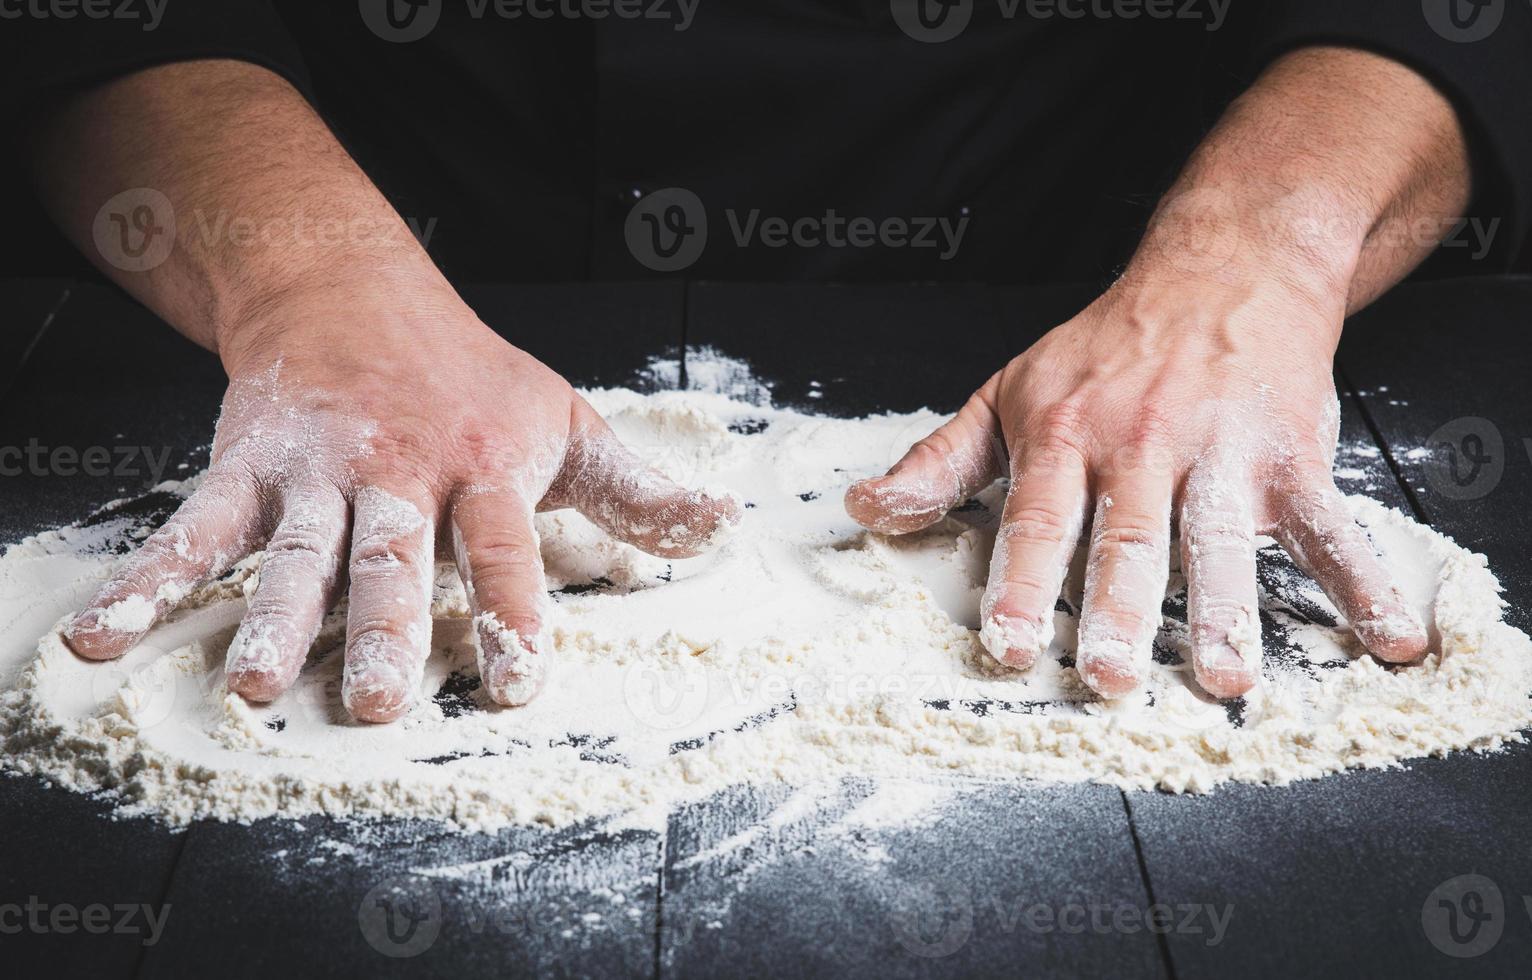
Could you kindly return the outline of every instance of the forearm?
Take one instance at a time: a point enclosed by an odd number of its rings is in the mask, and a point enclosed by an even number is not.
[[[187,336],[214,351],[232,343],[235,327],[259,320],[263,308],[286,294],[308,292],[338,298],[380,289],[380,283],[447,297],[451,292],[405,224],[296,90],[277,75],[240,61],[200,61],[162,66],[131,74],[68,99],[34,132],[32,144],[36,183],[44,203],[77,246],[108,275]],[[95,225],[105,202],[131,188],[152,188],[168,200],[170,213],[144,214],[167,233],[173,223],[174,242],[167,256],[146,269],[124,269],[119,257],[98,246]],[[125,242],[142,243],[143,230],[116,218]]]
[[[1294,288],[1343,301],[1347,312],[1361,308],[1407,275],[1448,233],[1469,199],[1470,174],[1464,134],[1451,104],[1417,73],[1386,58],[1351,49],[1313,48],[1296,51],[1274,64],[1229,110],[1194,155],[1161,206],[1128,275],[1154,275],[1177,248],[1210,248],[1214,276],[1233,279],[1263,274],[1279,277]]]

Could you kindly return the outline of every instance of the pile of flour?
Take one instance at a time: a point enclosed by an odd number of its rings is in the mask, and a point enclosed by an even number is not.
[[[840,497],[852,480],[881,472],[941,419],[930,412],[836,420],[773,407],[764,387],[730,378],[729,392],[596,390],[586,394],[633,449],[678,481],[727,485],[749,502],[742,528],[716,553],[681,561],[660,560],[613,541],[572,511],[537,517],[555,607],[555,669],[543,695],[525,708],[498,708],[478,689],[464,592],[447,566],[438,573],[432,657],[418,706],[402,721],[382,727],[351,722],[339,701],[344,615],[332,615],[294,688],[271,705],[253,706],[225,690],[223,658],[259,572],[259,555],[197,592],[120,662],[96,665],[71,655],[57,633],[134,542],[196,483],[192,480],[11,547],[0,560],[0,732],[5,768],[39,774],[78,791],[109,791],[125,808],[174,822],[314,813],[435,817],[472,830],[525,822],[558,825],[601,815],[634,822],[660,821],[673,805],[746,780],[809,785],[844,774],[1093,780],[1124,786],[1202,792],[1225,780],[1277,783],[1460,749],[1492,750],[1532,725],[1532,641],[1502,622],[1498,584],[1482,557],[1364,497],[1351,498],[1357,515],[1431,629],[1432,653],[1419,665],[1388,669],[1363,653],[1325,597],[1270,544],[1260,552],[1262,623],[1267,652],[1264,683],[1241,703],[1213,703],[1198,692],[1187,659],[1184,579],[1172,571],[1150,682],[1140,694],[1116,704],[1096,700],[1072,668],[1083,565],[1078,559],[1058,607],[1054,648],[1028,673],[995,665],[974,633],[1003,487],[992,487],[928,532],[898,540],[865,533],[845,516]]]

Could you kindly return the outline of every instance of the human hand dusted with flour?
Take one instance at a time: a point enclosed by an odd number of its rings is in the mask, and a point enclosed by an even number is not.
[[[250,606],[227,654],[227,686],[255,701],[272,701],[294,682],[325,615],[350,582],[342,702],[358,720],[389,721],[409,710],[430,649],[432,584],[438,548],[453,553],[470,598],[481,678],[494,701],[513,706],[536,695],[549,671],[549,604],[533,520],[534,509],[574,507],[612,535],[654,554],[672,558],[696,554],[740,515],[737,499],[683,489],[640,462],[562,378],[482,325],[448,294],[436,308],[405,313],[366,308],[367,298],[328,291],[325,297],[290,296],[291,309],[265,309],[266,324],[243,325],[221,349],[231,378],[206,477],[186,503],[132,555],[64,634],[77,653],[96,660],[120,656],[186,592],[257,548],[266,552]]]
[[[1385,660],[1412,660],[1424,650],[1425,631],[1392,584],[1330,478],[1339,415],[1329,366],[1342,310],[1279,287],[1182,291],[1123,283],[1069,322],[1052,331],[985,384],[955,419],[915,446],[886,477],[857,484],[847,496],[851,515],[875,530],[898,533],[921,529],[1005,472],[1012,478],[981,610],[983,643],[999,661],[1016,668],[1029,668],[1053,638],[1054,607],[1083,527],[1091,528],[1076,666],[1086,683],[1105,697],[1133,692],[1146,676],[1168,572],[1172,525],[1179,526],[1182,567],[1187,575],[1193,670],[1201,686],[1216,697],[1238,697],[1259,678],[1261,641],[1256,599],[1255,534],[1273,534],[1326,590],[1368,648]]]
[[[126,183],[142,183],[147,168],[180,210],[192,203],[237,214],[336,223],[342,236],[237,243],[178,238],[166,261],[143,274],[112,270],[120,282],[189,337],[218,352],[230,379],[206,477],[182,507],[122,566],[64,632],[76,653],[97,661],[121,656],[189,590],[264,547],[259,583],[227,657],[227,686],[254,701],[270,701],[293,684],[328,609],[350,587],[342,701],[356,719],[387,722],[405,713],[416,697],[429,648],[431,591],[437,554],[452,555],[468,589],[483,687],[501,704],[521,704],[536,694],[548,674],[548,602],[532,514],[537,509],[573,507],[615,536],[665,558],[695,554],[740,517],[736,498],[685,490],[640,463],[564,379],[484,326],[451,289],[399,219],[288,84],[249,65],[208,62],[166,66],[125,77],[68,105],[43,142],[43,189],[67,229],[88,241],[88,202],[109,196],[98,184],[108,172]],[[276,142],[262,159],[245,153],[252,130]],[[80,170],[79,139],[93,139],[98,163]],[[125,134],[102,150],[100,132]],[[101,125],[127,115],[136,125]]]
[[[922,529],[1002,474],[1011,480],[982,607],[981,639],[993,657],[1017,669],[1031,666],[1053,638],[1053,607],[1081,533],[1089,528],[1087,569],[1076,666],[1087,685],[1106,698],[1133,692],[1146,677],[1168,571],[1172,531],[1177,528],[1188,590],[1192,669],[1203,688],[1220,699],[1242,695],[1259,681],[1261,642],[1256,602],[1255,535],[1271,533],[1324,589],[1370,652],[1386,662],[1409,662],[1425,652],[1428,636],[1351,516],[1330,475],[1339,423],[1331,366],[1343,319],[1403,277],[1444,235],[1467,198],[1467,159],[1461,132],[1449,104],[1422,79],[1397,64],[1356,51],[1311,48],[1281,59],[1225,116],[1165,199],[1124,276],[1082,313],[1049,333],[989,380],[953,420],[920,442],[884,477],[860,482],[847,491],[847,509],[864,526],[892,534]],[[1434,234],[1399,234],[1399,228],[1435,228]]]

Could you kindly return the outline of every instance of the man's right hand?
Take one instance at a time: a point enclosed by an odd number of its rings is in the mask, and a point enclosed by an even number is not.
[[[289,294],[254,321],[227,328],[220,350],[231,380],[217,428],[210,470],[184,505],[131,556],[65,631],[67,641],[78,654],[98,661],[121,656],[188,591],[258,548],[267,551],[257,586],[227,658],[228,686],[254,701],[271,701],[294,683],[324,617],[349,582],[350,600],[342,698],[348,710],[361,721],[391,721],[407,711],[416,696],[430,646],[433,569],[438,550],[454,555],[475,615],[473,633],[484,688],[500,704],[522,704],[539,691],[549,671],[549,605],[533,518],[534,509],[573,507],[614,536],[661,557],[688,557],[706,548],[741,517],[740,503],[732,494],[685,490],[640,462],[568,382],[488,329],[448,290],[427,291],[411,310],[381,304],[382,284],[365,287]]]

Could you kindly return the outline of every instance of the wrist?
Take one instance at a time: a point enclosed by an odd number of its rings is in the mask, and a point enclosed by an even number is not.
[[[1232,181],[1184,181],[1163,198],[1122,278],[1130,282],[1191,280],[1213,287],[1245,288],[1262,283],[1277,284],[1321,308],[1344,306],[1372,220],[1341,192],[1311,182],[1282,193],[1254,190]]]
[[[250,289],[219,312],[214,327],[214,349],[231,377],[246,363],[269,361],[291,350],[353,344],[359,349],[373,349],[386,344],[394,333],[423,343],[430,324],[476,318],[431,262],[347,261],[339,268],[312,269],[296,275],[263,279],[260,289]],[[346,331],[359,331],[365,336],[347,341],[335,336]]]

